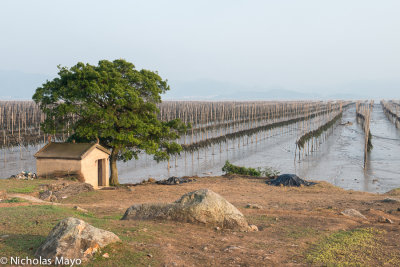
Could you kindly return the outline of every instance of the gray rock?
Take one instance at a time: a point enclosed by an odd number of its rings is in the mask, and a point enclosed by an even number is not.
[[[248,223],[242,213],[235,207],[221,196],[214,192],[208,189],[201,189],[183,195],[180,199],[173,203],[169,204],[144,204],[134,205],[127,209],[122,219],[125,220],[140,219],[138,220],[159,219],[163,220],[167,219],[184,222],[199,223],[224,228],[241,230],[242,231],[252,231],[254,228],[249,227]]]
[[[354,209],[347,209],[341,212],[341,214],[345,216],[358,218],[367,219],[365,216],[358,211]]]
[[[83,221],[72,217],[70,217],[63,220],[56,225],[49,234],[45,241],[37,250],[34,257],[40,257],[48,259],[62,258],[67,259],[80,259],[84,261],[88,260],[91,256],[101,248],[111,243],[118,242],[121,240],[114,233],[96,228]]]

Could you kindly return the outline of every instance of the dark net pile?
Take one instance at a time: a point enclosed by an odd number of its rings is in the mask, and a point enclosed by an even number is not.
[[[161,180],[156,182],[157,184],[168,185],[174,185],[178,184],[191,182],[196,181],[196,180],[192,178],[180,177],[174,177],[174,176],[167,179]]]
[[[297,176],[298,175],[292,174],[282,174],[275,179],[269,180],[265,182],[270,185],[281,186],[296,186],[298,187],[302,185],[305,186],[310,186],[315,184],[317,183],[305,181]]]

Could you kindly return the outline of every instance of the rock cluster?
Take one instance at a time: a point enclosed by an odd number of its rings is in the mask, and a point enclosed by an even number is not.
[[[241,212],[235,207],[221,196],[214,192],[208,189],[201,189],[183,195],[179,200],[169,204],[142,204],[134,205],[127,209],[122,219],[127,220],[137,219],[141,220],[156,219],[167,219],[184,222],[198,223],[220,227],[222,228],[233,229],[244,231],[253,231],[257,228],[249,225]]]
[[[37,179],[37,177],[36,173],[29,172],[25,171],[22,172],[16,175],[13,175],[9,178],[13,179],[30,180]]]
[[[86,183],[76,182],[77,183],[66,184],[68,183],[54,184],[46,185],[42,185],[42,189],[45,191],[40,192],[39,198],[46,201],[56,202],[74,195],[76,195],[80,193],[85,192],[93,191],[94,189],[92,185]]]
[[[37,258],[41,257],[47,259],[63,258],[66,259],[79,259],[83,261],[87,260],[101,248],[111,243],[118,242],[120,241],[119,237],[111,232],[96,228],[83,221],[73,217],[69,217],[58,223],[52,230],[44,242],[37,250],[35,254]]]

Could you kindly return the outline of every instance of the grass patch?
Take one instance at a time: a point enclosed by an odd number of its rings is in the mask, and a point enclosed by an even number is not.
[[[387,192],[386,194],[390,195],[399,196],[400,196],[400,188],[397,188],[393,189]]]
[[[6,190],[10,193],[30,193],[34,192],[37,187],[36,185],[28,185],[28,186],[17,188],[13,188]]]
[[[100,217],[93,213],[83,213],[69,207],[52,205],[34,205],[32,206],[25,206],[7,207],[1,208],[0,225],[0,233],[8,236],[4,238],[0,238],[0,246],[1,256],[8,257],[15,256],[32,258],[36,250],[44,241],[49,233],[59,221],[68,217],[73,217],[81,219],[90,224],[96,227],[113,232],[121,238],[122,242],[110,245],[102,249],[100,253],[94,257],[93,261],[83,264],[85,266],[158,266],[163,259],[158,249],[151,246],[143,246],[142,244],[154,242],[158,237],[165,236],[172,236],[175,234],[171,226],[167,226],[156,222],[142,222],[120,221],[121,215]],[[103,253],[108,253],[110,257],[106,258],[102,257]],[[151,257],[146,255],[151,254]]]
[[[15,197],[12,197],[14,198],[3,200],[2,199],[1,203],[18,203],[27,202],[27,200]]]
[[[375,254],[380,254],[378,240],[378,236],[385,232],[371,228],[364,228],[362,229],[357,229],[349,231],[340,231],[332,234],[324,238],[313,246],[306,256],[306,260],[310,263],[327,266],[370,266],[372,261],[379,258],[379,256]]]
[[[30,193],[34,192],[39,191],[39,185],[49,183],[53,182],[50,180],[41,179],[29,180],[7,179],[0,179],[0,190],[5,190],[9,193]]]
[[[283,230],[286,236],[293,239],[298,239],[310,237],[314,237],[321,234],[321,233],[319,230],[309,227],[288,226],[286,226]]]
[[[94,257],[92,261],[88,262],[85,266],[160,266],[160,256],[156,250],[152,249],[146,249],[140,250],[140,248],[131,249],[127,249],[120,244],[111,244],[103,249],[100,253],[97,253]],[[109,258],[103,258],[104,253],[109,253]],[[148,255],[152,255],[151,259]]]
[[[104,193],[100,190],[96,190],[92,191],[82,192],[76,195],[73,195],[67,198],[62,200],[61,203],[91,203],[96,202],[96,201],[100,195]]]

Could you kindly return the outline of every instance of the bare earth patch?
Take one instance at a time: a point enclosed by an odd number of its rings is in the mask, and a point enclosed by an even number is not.
[[[263,179],[232,177],[219,177],[197,178],[196,182],[170,186],[166,185],[148,184],[130,187],[122,187],[116,190],[98,190],[69,197],[61,201],[63,205],[51,208],[56,210],[57,214],[38,212],[27,217],[27,221],[46,220],[46,229],[36,230],[40,225],[24,229],[25,234],[34,236],[44,232],[38,238],[43,239],[47,228],[51,229],[57,221],[73,215],[115,233],[122,239],[123,243],[111,245],[103,250],[89,265],[98,266],[109,266],[134,264],[138,266],[234,266],[301,266],[335,264],[347,264],[334,254],[341,253],[340,249],[355,255],[365,255],[360,265],[397,266],[400,262],[400,249],[398,242],[400,235],[400,207],[398,203],[381,201],[389,196],[341,189],[324,182],[309,187],[289,188],[266,185]],[[208,188],[224,197],[244,214],[249,223],[257,225],[260,231],[246,233],[230,230],[224,230],[193,224],[168,221],[120,221],[127,208],[135,204],[160,202],[169,203],[174,201],[184,194],[202,188]],[[17,224],[10,228],[9,223],[0,220],[0,232],[18,235],[21,230]],[[364,215],[366,219],[345,216],[340,213],[347,209],[355,209]],[[0,208],[0,213],[6,211],[11,220],[18,217],[15,209],[28,207]],[[346,241],[343,246],[328,251],[323,248],[333,246],[341,238]],[[72,209],[76,205],[89,211],[86,215]],[[260,209],[246,208],[248,203],[260,205]],[[378,219],[383,216],[394,223],[383,223]],[[7,247],[8,241],[0,240],[0,249]],[[358,244],[351,243],[352,235],[356,235]],[[371,246],[376,247],[381,253],[371,252]],[[32,241],[33,252],[39,243]],[[18,246],[13,244],[12,251],[18,251]],[[109,258],[101,257],[107,251]]]

